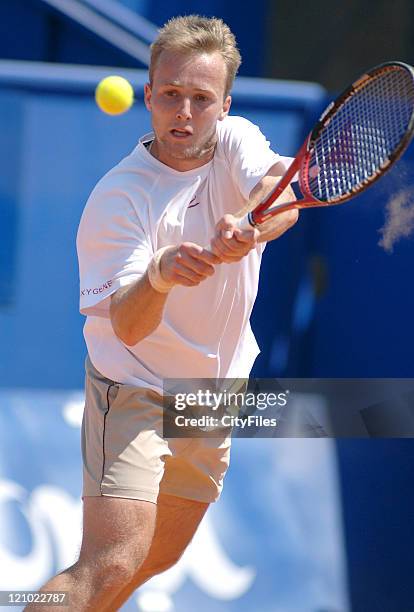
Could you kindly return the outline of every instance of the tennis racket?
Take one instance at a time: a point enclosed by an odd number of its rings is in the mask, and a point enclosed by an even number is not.
[[[344,203],[365,190],[381,177],[404,152],[413,136],[414,126],[414,68],[401,62],[388,62],[371,69],[348,87],[325,110],[308,136],[291,164],[275,188],[257,207],[239,220],[238,225],[241,229],[259,225],[273,216],[287,210],[326,206]],[[303,199],[292,202],[274,203],[287,187],[297,173]]]

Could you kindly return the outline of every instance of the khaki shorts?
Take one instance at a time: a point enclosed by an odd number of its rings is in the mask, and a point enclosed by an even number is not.
[[[83,496],[109,496],[144,500],[156,503],[159,492],[208,503],[216,501],[221,492],[230,457],[230,437],[216,438],[199,438],[163,439],[162,434],[162,396],[151,390],[114,382],[101,375],[94,367],[88,357],[86,361],[86,375],[85,408],[82,426],[83,482]]]

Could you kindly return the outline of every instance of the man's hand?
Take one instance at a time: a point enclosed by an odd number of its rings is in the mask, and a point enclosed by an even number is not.
[[[111,297],[110,314],[111,321],[114,331],[118,338],[128,346],[133,346],[153,332],[161,322],[168,293],[156,291],[151,284],[147,273],[134,283],[128,286],[119,288]],[[161,275],[164,280],[172,284],[183,285],[189,287],[195,286],[214,274],[214,265],[220,263],[220,259],[197,244],[187,242],[180,245],[170,247],[164,251],[159,262]]]
[[[216,225],[216,232],[214,237],[211,242],[211,252],[218,257],[220,262],[227,263],[232,263],[240,261],[248,252],[256,247],[259,236],[259,231],[254,227],[242,230],[237,227],[237,218],[230,214],[226,214]]]
[[[214,265],[222,262],[220,258],[195,243],[185,242],[178,246],[167,249],[161,257],[160,266],[161,275],[165,281],[189,287],[196,286],[206,279],[214,274]]]

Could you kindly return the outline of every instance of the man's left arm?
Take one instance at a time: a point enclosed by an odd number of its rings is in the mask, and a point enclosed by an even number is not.
[[[218,223],[216,227],[216,234],[211,244],[213,253],[217,255],[226,263],[237,262],[260,242],[266,242],[279,238],[298,221],[298,210],[294,209],[280,213],[265,222],[258,227],[241,230],[236,227],[237,219],[242,217],[255,208],[267,196],[280,180],[280,163],[276,163],[256,185],[251,192],[246,206],[238,212],[237,216],[226,214]],[[291,187],[288,187],[277,200],[277,202],[289,202],[297,200]]]

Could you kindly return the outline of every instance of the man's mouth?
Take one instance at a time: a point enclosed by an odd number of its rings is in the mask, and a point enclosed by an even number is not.
[[[173,136],[177,138],[184,139],[189,137],[192,136],[192,129],[190,128],[174,128],[170,130],[170,132]]]

